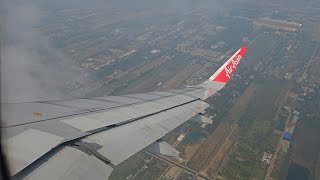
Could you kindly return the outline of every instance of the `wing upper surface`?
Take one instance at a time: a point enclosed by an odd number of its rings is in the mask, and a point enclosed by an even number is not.
[[[10,158],[11,175],[18,177],[28,177],[34,179],[40,179],[50,171],[62,174],[50,176],[54,179],[69,179],[74,175],[74,177],[91,175],[95,177],[92,173],[99,173],[104,170],[98,177],[109,176],[113,167],[148,146],[193,117],[199,117],[209,105],[203,101],[223,88],[227,82],[216,81],[211,79],[197,86],[161,92],[154,92],[142,94],[135,94],[120,96],[109,96],[86,99],[78,99],[66,101],[53,101],[7,104],[3,104],[4,122],[1,127],[5,134],[7,147],[7,153]],[[87,162],[97,168],[89,172],[79,172],[79,169],[88,169],[90,165],[82,165]],[[71,159],[69,163],[59,166],[65,158]]]
[[[90,99],[86,102],[85,99],[68,101],[13,104],[8,104],[18,110],[23,109],[22,114],[11,114],[11,110],[4,115],[8,119],[16,118],[14,122],[4,123],[3,129],[9,146],[7,146],[9,157],[17,157],[10,160],[13,175],[22,170],[53,149],[60,145],[73,140],[91,138],[103,135],[97,132],[107,132],[111,138],[104,139],[104,141],[114,145],[116,135],[110,135],[114,132],[130,139],[129,141],[134,142],[133,145],[125,155],[109,155],[105,157],[120,157],[114,160],[114,165],[119,163],[163,136],[196,114],[203,111],[208,105],[196,97],[192,96],[193,93],[199,93],[202,88],[187,88],[177,91],[167,92],[166,95],[148,94],[139,94],[127,96],[115,97],[106,97]],[[142,133],[142,129],[149,128],[141,125],[146,125],[149,121],[154,124],[150,130]],[[143,140],[144,144],[138,142],[146,136],[151,136],[147,133],[154,134],[150,140]],[[109,145],[108,150],[115,153],[120,151],[120,147],[112,146],[114,150],[112,151]],[[57,137],[53,143],[43,143],[49,141],[50,136]],[[160,131],[163,126],[168,128],[160,134],[154,133]],[[40,113],[39,118],[35,117],[35,112]],[[101,144],[102,148],[100,151],[104,150],[106,144]],[[18,124],[19,118],[23,119],[22,123]],[[27,131],[33,131],[32,135],[28,135]],[[35,152],[31,157],[28,152]],[[131,127],[129,132],[124,129]],[[59,117],[58,112],[63,112]],[[39,137],[40,139],[34,138]]]

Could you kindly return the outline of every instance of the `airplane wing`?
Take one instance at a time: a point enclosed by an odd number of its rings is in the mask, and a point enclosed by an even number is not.
[[[164,154],[171,156],[176,156],[180,153],[167,144],[161,138],[191,118],[210,123],[210,119],[206,118],[201,115],[209,105],[203,101],[224,87],[244,55],[248,48],[243,46],[205,82],[197,86],[167,91],[119,96],[110,96],[62,101],[64,100],[55,101],[2,104],[3,121],[0,129],[4,131],[6,152],[10,173],[14,178],[39,179],[107,179],[115,166],[145,148],[152,152]]]

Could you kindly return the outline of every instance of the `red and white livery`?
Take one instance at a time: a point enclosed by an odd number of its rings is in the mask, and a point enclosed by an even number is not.
[[[245,47],[241,47],[232,57],[215,72],[209,79],[209,81],[223,82],[226,83],[229,81],[233,73],[242,59],[246,53],[248,49],[248,47],[244,46]]]

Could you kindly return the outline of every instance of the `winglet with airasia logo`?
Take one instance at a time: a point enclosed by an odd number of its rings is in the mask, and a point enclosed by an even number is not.
[[[246,53],[248,49],[248,47],[244,46],[245,47],[241,47],[232,57],[215,72],[209,79],[209,81],[227,83],[230,79],[237,66]]]

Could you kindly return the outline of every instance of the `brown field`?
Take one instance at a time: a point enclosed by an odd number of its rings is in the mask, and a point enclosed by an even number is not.
[[[140,74],[152,69],[153,68],[160,65],[166,61],[171,59],[169,58],[171,57],[165,56],[163,57],[161,57],[157,59],[147,63],[143,65],[138,67],[137,69],[132,72],[132,74],[140,75]]]
[[[234,143],[234,141],[227,138],[223,145],[222,146],[217,153],[216,157],[215,155],[214,157],[207,168],[203,171],[205,175],[212,177],[213,173],[214,174],[221,164],[225,156],[225,152],[229,152]]]
[[[168,57],[159,57],[161,58],[157,58],[157,59],[150,62],[148,62],[138,67],[133,69],[132,71],[120,78],[115,81],[112,85],[116,86],[120,86],[121,84],[126,83],[136,78],[141,74],[156,67],[169,60],[171,59]]]
[[[182,158],[186,160],[190,160],[190,159],[198,149],[201,145],[202,144],[190,144],[192,145],[188,145],[185,149],[184,152],[181,156]]]
[[[213,133],[207,138],[196,152],[191,158],[188,164],[191,168],[198,170],[201,170],[204,164],[205,164],[209,157],[216,148],[219,143],[225,138],[227,131],[226,133],[226,129],[229,129],[230,125],[229,123],[221,123]]]
[[[235,104],[230,110],[228,114],[225,119],[228,121],[232,122],[239,119],[241,117],[245,110],[252,97],[256,91],[257,87],[257,85],[253,83],[251,83],[246,90],[239,98],[238,100]]]
[[[122,88],[117,90],[116,94],[118,95],[132,93],[139,93],[155,91],[157,88],[159,83],[163,83],[168,81],[174,77],[182,71],[183,71],[188,64],[185,62],[178,59],[174,59],[174,60],[167,61],[156,68],[154,68],[150,71],[148,71],[144,73],[128,83],[127,85],[122,87]]]
[[[211,161],[204,171],[205,173],[211,177],[213,177],[216,172],[221,165],[226,156],[230,151],[235,142],[237,133],[236,131],[237,127],[234,127],[227,138],[213,158],[212,157]]]

